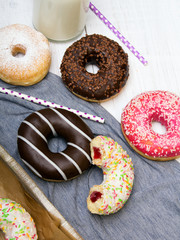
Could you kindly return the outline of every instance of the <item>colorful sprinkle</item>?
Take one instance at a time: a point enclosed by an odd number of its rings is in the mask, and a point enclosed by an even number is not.
[[[29,213],[19,204],[9,199],[4,198],[0,198],[0,228],[5,234],[5,239],[8,240],[28,240],[33,239],[37,240],[38,239],[34,222],[31,217]]]
[[[153,160],[170,160],[176,158],[180,156],[180,98],[177,96],[167,91],[162,91],[159,90],[155,91],[151,91],[143,93],[132,99],[127,105],[124,110],[122,114],[121,120],[121,124],[125,138],[130,142],[131,146],[145,157],[149,158]],[[152,127],[152,123],[153,121],[161,123],[166,128],[166,132],[162,134],[155,132]]]
[[[101,185],[96,185],[92,187],[94,192],[97,186],[98,189],[101,188],[103,193],[102,195],[103,201],[99,208],[99,203],[97,203],[98,209],[98,214],[108,215],[116,212],[124,206],[124,204],[128,199],[132,189],[134,177],[134,173],[133,166],[131,159],[129,156],[117,142],[110,138],[105,136],[98,136],[92,140],[91,145],[92,146],[98,142],[98,146],[102,154],[101,159],[101,163],[97,165],[103,169],[104,179]],[[96,159],[94,159],[92,153],[93,163],[96,164]]]

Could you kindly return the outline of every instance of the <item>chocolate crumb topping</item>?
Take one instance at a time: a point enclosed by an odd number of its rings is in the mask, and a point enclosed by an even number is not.
[[[86,100],[91,101],[102,101],[107,99],[119,93],[121,89],[125,84],[128,78],[129,72],[128,60],[128,56],[117,42],[106,37],[98,34],[94,34],[92,35],[88,35],[73,43],[66,51],[63,58],[60,68],[63,81],[69,90],[80,97]],[[86,65],[93,63],[97,65],[99,69],[96,74],[91,73],[86,70]]]

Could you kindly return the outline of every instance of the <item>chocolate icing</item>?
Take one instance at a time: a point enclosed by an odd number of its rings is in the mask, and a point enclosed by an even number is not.
[[[23,161],[35,174],[44,179],[49,180],[59,181],[71,179],[77,176],[87,169],[91,165],[90,150],[90,142],[93,137],[92,132],[82,119],[73,113],[62,109],[47,108],[33,113],[26,118],[21,124],[18,131],[18,148],[20,156]],[[63,152],[57,153],[51,152],[48,146],[48,141],[51,137],[62,136],[67,142],[67,147]]]
[[[86,100],[93,101],[102,101],[107,99],[119,93],[119,92],[126,82],[129,74],[128,57],[119,44],[115,41],[111,40],[104,36],[96,34],[92,34],[82,38],[74,43],[67,49],[65,53],[60,67],[63,81],[69,90]],[[85,66],[90,63],[95,63],[99,67],[99,71],[95,74],[87,72]]]

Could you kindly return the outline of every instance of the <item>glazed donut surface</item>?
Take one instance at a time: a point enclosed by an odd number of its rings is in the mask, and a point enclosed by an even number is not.
[[[132,99],[127,105],[122,113],[121,122],[122,131],[126,139],[132,148],[140,154],[145,157],[152,160],[157,160],[161,161],[172,160],[180,156],[180,98],[172,93],[166,91],[162,91],[151,91],[143,93]],[[166,127],[166,132],[163,134],[156,133],[152,128],[152,124],[153,120],[159,122]]]
[[[134,172],[133,165],[131,159],[127,153],[122,148],[119,144],[109,137],[103,136],[97,136],[92,140],[90,145],[91,147],[91,153],[92,159],[94,164],[101,168],[102,168],[103,172],[104,178],[103,182],[99,185],[94,185],[90,190],[89,195],[87,199],[87,204],[88,208],[92,213],[102,215],[108,215],[116,212],[122,208],[128,199],[130,195],[132,189],[134,177]]]
[[[27,240],[31,239],[38,240],[35,224],[32,218],[28,212],[19,204],[14,201],[11,200],[6,198],[0,198],[0,229],[4,232],[6,240],[13,240],[11,239],[18,240]]]
[[[25,86],[32,85],[42,80],[48,72],[50,66],[51,60],[51,55],[48,41],[44,35],[28,26],[20,24],[14,24],[1,28],[0,31],[0,79],[10,84],[16,85],[20,85]]]
[[[118,43],[104,36],[96,34],[92,34],[82,38],[71,45],[66,51],[63,58],[60,68],[63,81],[69,90],[79,97],[85,100],[97,102],[100,101],[104,101],[114,96],[119,93],[121,89],[125,84],[127,80],[129,74],[128,57],[121,47]],[[91,73],[86,70],[86,66],[91,63],[95,63],[99,67],[99,71],[95,74]]]
[[[89,167],[91,163],[90,152],[90,142],[93,136],[92,132],[82,119],[73,113],[66,110],[54,108],[47,108],[33,113],[26,118],[21,124],[18,131],[18,148],[22,161],[38,176],[46,180],[53,181],[60,181],[72,179],[80,174],[84,171]],[[67,141],[67,145],[66,149],[60,152],[56,153],[49,150],[48,143],[49,139],[54,138],[52,137],[63,137]]]

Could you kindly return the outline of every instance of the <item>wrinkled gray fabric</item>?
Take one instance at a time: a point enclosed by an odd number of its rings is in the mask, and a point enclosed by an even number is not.
[[[115,240],[121,239],[126,240],[176,240],[180,239],[180,165],[177,161],[161,162],[150,161],[141,157],[131,149],[124,139],[121,132],[120,125],[107,111],[98,104],[94,103],[89,103],[78,98],[69,92],[63,84],[61,78],[51,73],[49,73],[43,81],[33,86],[27,87],[13,86],[0,81],[0,86],[47,100],[69,107],[82,111],[101,116],[105,118],[105,125],[88,120],[84,120],[91,129],[94,135],[104,135],[109,136],[116,140],[128,153],[131,157],[134,165],[135,173],[135,179],[132,193],[126,205],[117,213],[109,216],[103,216],[93,215],[87,210],[86,201],[90,188],[95,184],[100,184],[103,178],[102,171],[94,165],[80,176],[75,179],[65,182],[47,182],[34,175],[23,163],[20,159],[17,148],[17,131],[22,121],[30,114],[45,107],[0,93],[0,143],[9,153],[27,172],[33,179],[49,199],[66,219],[79,233],[85,240],[104,240],[108,239]],[[60,151],[62,147],[56,138],[51,143],[53,150]],[[119,104],[119,108],[123,107]]]

